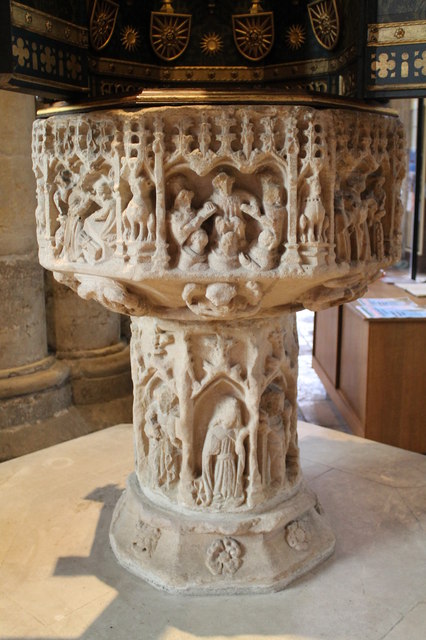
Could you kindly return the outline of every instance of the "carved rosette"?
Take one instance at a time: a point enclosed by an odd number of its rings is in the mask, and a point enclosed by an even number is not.
[[[33,158],[38,190],[37,227],[41,263],[85,299],[96,299],[109,308],[132,316],[131,358],[134,387],[134,418],[136,469],[115,509],[110,534],[112,548],[122,565],[162,589],[186,593],[240,593],[278,590],[332,553],[335,541],[316,497],[302,482],[297,441],[297,336],[294,310],[304,307],[318,309],[361,296],[371,278],[397,258],[401,247],[400,223],[402,208],[399,193],[405,167],[404,135],[398,119],[388,115],[339,109],[317,109],[301,106],[205,106],[155,108],[132,111],[107,111],[49,117],[34,124]]]
[[[238,541],[228,537],[225,538],[214,540],[207,550],[206,561],[207,566],[213,575],[218,575],[231,576],[237,572],[242,563],[241,557],[242,553],[241,546]]]
[[[339,109],[315,109],[303,106],[205,106],[149,108],[138,111],[108,111],[52,117],[35,122],[33,152],[38,194],[37,223],[41,263],[58,274],[75,274],[72,286],[116,309],[116,292],[100,279],[99,288],[93,287],[93,276],[116,280],[119,273],[120,305],[134,315],[149,315],[189,319],[195,315],[206,319],[241,318],[302,306],[317,309],[358,297],[379,270],[397,259],[401,247],[400,223],[402,208],[399,193],[405,167],[405,145],[402,127],[394,116]]]

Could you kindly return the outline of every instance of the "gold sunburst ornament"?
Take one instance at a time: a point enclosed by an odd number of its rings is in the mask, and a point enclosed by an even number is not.
[[[125,50],[131,52],[135,51],[139,46],[140,42],[140,38],[139,33],[134,27],[130,26],[125,26],[121,31],[121,42]]]
[[[91,15],[89,28],[90,40],[92,47],[98,51],[107,46],[113,34],[119,7],[119,5],[111,0],[95,0]]]
[[[340,32],[340,23],[337,9],[336,0],[316,0],[307,6],[312,29],[317,40],[322,47],[327,50],[332,50],[336,46]]]
[[[191,14],[179,14],[174,12],[171,0],[168,1],[164,1],[159,12],[151,12],[151,19],[150,38],[152,47],[157,56],[166,61],[172,61],[179,57],[187,48],[189,41],[191,26]]]
[[[306,32],[303,26],[296,24],[289,27],[286,33],[285,38],[286,43],[289,48],[293,50],[297,50],[301,48],[306,39]]]
[[[233,16],[234,36],[234,40],[238,50],[244,57],[250,60],[255,61],[263,59],[270,51],[272,47],[274,38],[272,13],[269,15],[265,14],[261,14],[254,16],[249,15]]]
[[[252,61],[257,61],[263,59],[270,51],[274,42],[274,24],[272,12],[263,12],[260,1],[252,0],[252,5],[248,14],[236,14],[232,16],[234,41],[239,52],[246,58]]]
[[[201,42],[201,49],[203,54],[211,56],[216,54],[223,49],[223,42],[221,37],[216,33],[208,33],[202,37]]]

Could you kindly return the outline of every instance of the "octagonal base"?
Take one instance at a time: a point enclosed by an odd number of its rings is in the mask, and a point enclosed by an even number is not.
[[[303,484],[294,496],[266,513],[253,513],[246,515],[195,514],[188,511],[170,511],[153,504],[141,491],[135,473],[128,478],[127,488],[116,506],[111,524],[110,539],[114,553],[122,566],[156,587],[173,593],[198,594],[230,594],[261,593],[278,591],[331,555],[335,544],[335,538],[323,515],[315,494]]]

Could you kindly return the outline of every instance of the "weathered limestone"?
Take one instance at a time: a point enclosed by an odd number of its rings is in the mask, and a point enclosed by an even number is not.
[[[135,396],[136,473],[129,478],[128,487],[117,506],[111,529],[111,541],[116,554],[122,564],[156,586],[188,593],[240,592],[277,590],[330,554],[334,546],[334,538],[323,518],[317,498],[303,483],[300,470],[296,428],[297,420],[296,390],[298,349],[294,312],[256,321],[216,322],[212,323],[167,321],[154,318],[133,319],[132,362]]]
[[[37,226],[41,263],[85,299],[96,299],[109,308],[132,315],[132,363],[136,468],[116,509],[111,528],[111,544],[121,564],[157,586],[171,591],[227,593],[277,590],[333,552],[334,539],[315,496],[305,486],[299,469],[296,422],[297,338],[293,311],[303,307],[318,309],[358,297],[381,269],[399,256],[400,186],[404,171],[404,136],[398,120],[393,116],[339,109],[318,109],[296,106],[205,106],[199,107],[169,107],[58,116],[39,121],[34,125],[33,157],[38,189]]]
[[[78,405],[105,401],[131,394],[132,388],[130,368],[129,348],[127,340],[121,340],[121,320],[119,315],[108,310],[94,301],[84,301],[68,288],[54,280],[53,275],[47,273],[47,331],[49,348],[55,352],[57,358],[61,360],[69,367],[73,402]]]
[[[1,458],[8,457],[8,447],[12,429],[27,422],[35,422],[67,407],[71,399],[71,391],[67,382],[69,371],[67,366],[48,354],[46,332],[43,275],[43,270],[38,263],[36,234],[33,216],[34,200],[34,182],[28,150],[31,138],[31,128],[34,116],[34,98],[0,91],[0,108],[2,116],[0,122],[0,189],[2,196],[0,206],[0,281],[1,285],[0,314],[0,437]]]

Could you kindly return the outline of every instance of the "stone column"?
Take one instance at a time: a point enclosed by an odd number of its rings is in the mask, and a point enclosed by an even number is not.
[[[43,271],[38,261],[35,223],[34,218],[35,196],[35,182],[31,167],[31,128],[35,113],[33,97],[0,91],[0,194],[0,290],[0,443],[1,459],[31,450],[31,441],[38,441],[37,426],[33,424],[69,406],[71,399],[71,392],[68,382],[69,368],[48,354],[46,330]],[[18,424],[22,433],[18,437]]]
[[[54,280],[52,274],[46,273],[47,302],[46,311],[49,348],[54,351],[57,358],[65,363],[70,368],[73,403],[77,405],[104,402],[132,394],[132,384],[130,368],[130,354],[128,342],[121,339],[121,318],[119,314],[110,311],[93,300],[85,301],[67,287]]]
[[[298,352],[295,313],[284,313],[256,321],[210,322],[180,322],[149,318],[132,318],[132,365],[135,388],[134,421],[136,449],[136,472],[129,479],[127,489],[117,506],[111,528],[111,540],[114,551],[123,565],[158,587],[189,593],[205,592],[212,593],[263,591],[283,588],[305,565],[313,565],[330,554],[334,547],[334,537],[324,519],[316,497],[303,483],[297,443],[297,360]]]
[[[299,464],[296,427],[297,345],[295,310],[305,307],[315,310],[357,298],[384,267],[392,263],[399,248],[400,187],[405,159],[404,135],[397,118],[373,109],[371,113],[331,108],[316,109],[298,105],[269,105],[267,96],[264,105],[212,105],[150,108],[53,116],[34,125],[34,164],[38,185],[38,236],[42,264],[85,299],[96,299],[110,309],[132,316],[131,358],[134,387],[134,420],[136,467],[115,510],[109,537],[120,564],[163,590],[186,593],[240,593],[278,590],[331,554],[335,540],[315,495],[305,486]]]

